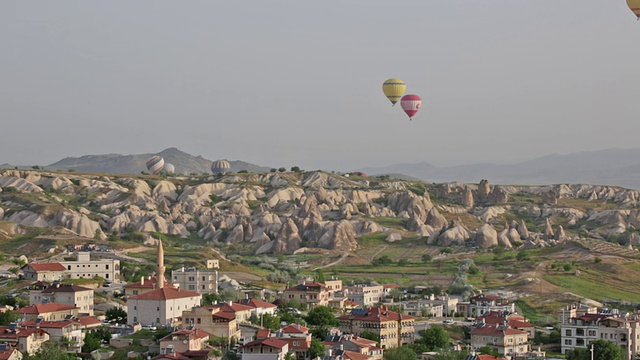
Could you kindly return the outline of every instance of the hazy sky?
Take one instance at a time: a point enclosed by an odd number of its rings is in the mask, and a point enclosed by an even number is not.
[[[501,163],[520,161],[554,153],[567,153],[616,147],[638,147],[640,94],[640,24],[622,0],[468,0],[176,1],[5,1],[0,2],[0,164],[47,165],[65,157],[109,153],[132,154],[158,152],[170,146],[211,159],[225,158],[269,166],[300,166],[304,169],[346,170],[364,166],[426,161],[439,166],[484,162]],[[383,80],[397,76],[407,82],[408,92],[421,95],[424,106],[411,122],[398,106],[392,108],[380,89]]]

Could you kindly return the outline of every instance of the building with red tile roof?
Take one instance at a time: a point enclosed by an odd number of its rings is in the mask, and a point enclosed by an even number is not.
[[[398,347],[404,345],[412,344],[414,340],[415,332],[414,328],[415,318],[411,316],[401,314],[390,310],[385,306],[379,306],[366,309],[353,309],[350,314],[338,317],[341,332],[359,336],[364,332],[372,332],[380,337],[380,344],[382,348]]]
[[[205,349],[205,345],[211,335],[205,331],[198,329],[184,329],[175,331],[161,339],[160,340],[160,353],[167,353],[167,349],[173,349],[174,352],[183,353],[190,351],[197,351]]]
[[[23,274],[24,279],[28,280],[37,281],[47,281],[51,282],[55,280],[60,280],[66,277],[65,275],[66,269],[62,264],[56,262],[44,263],[34,263],[36,262],[26,264],[21,267]]]
[[[14,348],[6,345],[7,344],[0,344],[0,360],[22,360],[23,356],[21,352]]]
[[[510,356],[516,354],[523,354],[529,351],[528,335],[527,332],[519,330],[503,325],[484,325],[471,330],[471,347],[478,348],[488,346],[495,350],[500,354]]]
[[[217,337],[230,339],[234,337],[237,341],[241,336],[240,328],[234,312],[228,312],[222,311],[220,307],[204,307],[198,306],[183,311],[182,316],[182,324],[184,328],[201,329]]]
[[[326,289],[326,285],[322,283],[316,282],[305,281],[302,283],[284,290],[283,295],[283,299],[286,301],[296,300],[303,304],[308,310],[316,306],[327,306],[329,301],[332,297],[330,292]]]
[[[49,335],[49,339],[52,341],[59,341],[65,338],[70,340],[73,344],[73,350],[79,353],[84,342],[84,334],[82,330],[83,326],[74,319],[68,319],[57,321],[42,321],[38,320],[31,320],[23,321],[19,326],[30,329],[40,329],[46,331]]]
[[[66,304],[54,303],[47,303],[45,304],[38,304],[32,305],[18,309],[17,312],[23,316],[23,318],[27,320],[41,318],[45,321],[50,321],[63,320],[69,316],[74,317],[78,317],[79,309],[75,306]]]
[[[21,352],[32,355],[38,351],[43,343],[49,340],[49,334],[45,331],[41,329],[25,328],[20,327],[13,323],[11,326],[0,326],[0,343],[6,343],[11,347],[18,349]]]
[[[265,314],[275,315],[277,309],[276,305],[263,301],[256,299],[250,298],[243,299],[233,302],[241,305],[248,306],[252,308],[252,314],[253,314],[259,317]]]
[[[202,295],[195,292],[177,289],[172,287],[163,287],[138,295],[127,298],[127,318],[128,324],[139,323],[143,325],[169,326],[176,325],[176,319],[182,316],[182,312],[186,310],[200,305]]]
[[[141,280],[134,283],[128,284],[123,287],[125,292],[125,297],[140,295],[146,292],[154,290],[158,288],[157,279],[155,276],[151,276],[147,277],[142,277]],[[163,288],[169,287],[176,288],[173,284],[165,280]]]
[[[33,284],[29,293],[30,304],[40,304],[50,302],[72,305],[78,307],[80,314],[92,316],[93,314],[94,300],[94,290],[92,289],[76,285],[68,284],[54,284],[39,290],[37,285]]]
[[[289,345],[287,341],[271,337],[264,339],[258,339],[247,344],[242,347],[242,360],[284,360],[284,358],[289,351]]]

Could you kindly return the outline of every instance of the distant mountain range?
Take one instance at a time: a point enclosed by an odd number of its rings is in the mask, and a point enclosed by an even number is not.
[[[436,183],[457,181],[475,183],[487,178],[491,184],[509,184],[540,185],[566,183],[577,183],[618,186],[634,189],[640,189],[640,148],[632,149],[610,149],[561,155],[554,154],[514,164],[500,165],[490,163],[443,167],[434,166],[426,162],[354,169],[372,175],[389,175],[395,178],[410,180],[419,180]],[[117,154],[105,154],[101,155],[87,155],[79,157],[67,157],[43,168],[50,170],[74,170],[78,172],[96,172],[112,174],[138,174],[146,169],[145,163],[152,154],[125,155]],[[212,161],[201,156],[194,156],[175,148],[168,148],[158,153],[166,162],[174,165],[178,174],[209,173]],[[257,173],[269,172],[271,168],[240,161],[229,161],[233,172],[244,170]],[[5,163],[0,168],[14,167]]]
[[[410,164],[399,164],[383,167],[373,167],[357,169],[370,175],[393,174],[400,173],[426,181],[437,183],[459,181],[476,183],[483,179],[487,179],[491,184],[515,184],[538,185],[566,183],[577,183],[618,186],[635,189],[640,189],[640,148],[633,149],[608,149],[599,151],[575,153],[566,155],[550,155],[527,161],[509,165],[479,164],[445,167],[438,167],[425,162]]]
[[[114,174],[138,174],[142,171],[147,171],[146,162],[151,155],[159,155],[164,158],[165,164],[169,163],[174,165],[176,174],[206,173],[210,173],[212,161],[199,156],[194,156],[184,152],[176,148],[168,148],[158,153],[152,154],[123,155],[119,154],[87,155],[80,157],[67,157],[43,168],[50,170],[74,170],[78,172],[94,172]],[[237,172],[243,170],[251,172],[269,172],[270,168],[256,165],[241,161],[229,161],[231,167],[230,171]]]

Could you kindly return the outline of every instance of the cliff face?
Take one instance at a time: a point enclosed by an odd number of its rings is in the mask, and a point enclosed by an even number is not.
[[[80,237],[105,239],[108,234],[123,234],[127,232],[159,233],[182,237],[196,236],[213,242],[251,245],[257,253],[292,253],[304,246],[346,251],[358,249],[358,237],[374,233],[386,234],[395,241],[399,237],[422,237],[426,243],[445,246],[489,247],[498,245],[508,247],[532,247],[549,246],[578,236],[601,239],[614,238],[619,242],[633,242],[633,229],[640,227],[640,211],[636,209],[640,196],[638,191],[614,187],[583,185],[523,186],[491,186],[485,179],[479,184],[452,183],[429,185],[406,181],[357,180],[323,172],[247,174],[201,177],[102,176],[65,173],[7,170],[0,172],[0,238],[10,238],[21,234],[30,227],[75,234]]]

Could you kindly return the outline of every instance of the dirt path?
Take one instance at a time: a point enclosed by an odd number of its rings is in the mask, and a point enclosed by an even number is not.
[[[349,252],[344,252],[342,256],[337,260],[326,265],[321,266],[314,269],[312,270],[314,271],[336,265],[342,262],[349,256]]]

